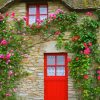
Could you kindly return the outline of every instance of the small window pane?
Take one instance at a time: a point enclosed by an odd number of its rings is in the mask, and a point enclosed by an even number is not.
[[[55,65],[55,56],[47,56],[47,65]]]
[[[65,76],[65,67],[56,67],[56,76]]]
[[[29,25],[31,25],[36,22],[36,16],[29,16]]]
[[[41,5],[40,8],[40,14],[47,14],[47,6],[45,6]]]
[[[47,19],[47,15],[41,15],[40,17],[40,21],[41,20]]]
[[[65,65],[65,57],[63,56],[57,56],[57,65]]]
[[[47,67],[47,76],[55,76],[55,67]]]
[[[30,6],[29,9],[29,14],[36,14],[36,6]]]

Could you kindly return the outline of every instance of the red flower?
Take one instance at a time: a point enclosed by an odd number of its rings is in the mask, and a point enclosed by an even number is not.
[[[100,80],[100,75],[96,78],[99,80]]]
[[[79,57],[76,57],[76,61],[80,60],[79,59]]]
[[[82,76],[85,78],[83,79],[88,79],[90,77],[87,75]]]
[[[88,48],[87,43],[83,43],[84,47],[87,48]]]
[[[79,36],[73,36],[72,39],[72,41],[76,41],[81,37]]]
[[[57,35],[61,34],[60,31],[58,31],[54,33],[56,34],[54,35]]]
[[[89,16],[93,16],[93,13],[91,12],[86,12],[86,15]]]
[[[67,62],[70,62],[71,60],[72,59],[68,57],[67,60]]]
[[[12,19],[15,15],[15,12],[12,12],[11,15]]]

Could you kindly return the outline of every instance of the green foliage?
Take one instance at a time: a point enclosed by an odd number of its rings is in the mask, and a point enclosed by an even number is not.
[[[68,53],[68,51],[74,53],[74,58],[73,56],[72,60],[69,65],[70,70],[70,74],[75,81],[75,87],[80,90],[81,90],[81,94],[82,100],[93,100],[97,98],[99,96],[97,95],[99,92],[97,80],[99,81],[99,79],[95,77],[95,73],[94,71],[91,75],[91,70],[94,70],[94,65],[93,67],[92,62],[100,62],[100,57],[98,51],[97,34],[95,33],[99,32],[97,30],[99,26],[99,25],[98,21],[90,17],[90,16],[94,15],[90,12],[89,12],[85,15],[88,15],[79,21],[81,22],[78,22],[77,19],[78,15],[75,13],[71,13],[67,14],[60,10],[57,10],[56,12],[50,15],[48,19],[47,19],[42,22],[40,21],[34,24],[30,27],[26,27],[28,31],[32,34],[42,33],[47,36],[51,34],[52,36],[57,35],[57,43],[56,45],[57,49],[61,49],[63,47]],[[66,41],[64,38],[67,30],[71,32],[70,37],[70,39]]]
[[[97,16],[99,21],[100,21],[100,9],[97,9],[95,13],[96,13]]]
[[[99,57],[100,51],[98,50],[97,35],[96,33],[98,32],[97,30],[99,26],[99,22],[96,20],[90,17],[91,13],[88,12],[89,16],[87,16],[80,20],[80,24],[79,22],[78,24],[76,20],[74,24],[74,21],[70,20],[70,18],[73,18],[73,14],[69,14],[72,16],[68,17],[67,21],[67,23],[65,19],[65,23],[69,24],[70,26],[63,29],[64,28],[62,28],[62,32],[69,31],[67,30],[71,31],[70,38],[69,40],[65,41],[62,39],[66,36],[63,34],[64,35],[59,35],[57,39],[57,48],[59,49],[63,47],[66,49],[64,50],[74,53],[74,58],[73,56],[72,60],[69,65],[70,70],[70,74],[75,81],[75,87],[81,90],[81,94],[82,100],[93,100],[100,97],[98,96],[100,95],[96,95],[100,92],[98,88],[99,86],[97,80],[100,81],[100,79],[95,77],[95,73],[96,74],[94,71],[91,75],[91,71],[96,69],[95,68],[92,64],[94,62],[100,64],[100,55]],[[62,27],[63,27],[67,24],[62,24]],[[74,19],[78,20],[76,18]],[[57,25],[59,23],[58,21]]]
[[[17,32],[22,32],[24,28],[24,21],[25,20],[21,19],[14,18],[14,27]]]
[[[11,28],[8,29],[6,21],[7,19],[7,17],[4,18],[4,19],[0,21],[0,99],[5,100],[16,100],[14,94],[15,96],[16,89],[16,85],[15,83],[18,78],[20,75],[20,73],[21,65],[19,64],[22,58],[21,53],[22,51],[21,46],[23,38],[19,35],[15,33],[12,32],[12,29],[14,28],[9,29]]]
[[[99,84],[100,78],[98,74],[97,76],[97,70],[95,73],[95,68],[92,63],[94,61],[100,64],[100,59],[97,40],[97,30],[99,26],[98,20],[94,20],[90,17],[92,14],[88,12],[86,17],[85,17],[78,22],[77,19],[78,15],[77,14],[73,12],[68,14],[64,13],[62,10],[58,9],[55,13],[51,14],[48,19],[46,19],[43,21],[39,20],[35,23],[30,26],[24,26],[24,22],[21,18],[21,20],[16,20],[14,25],[16,26],[11,27],[8,31],[6,23],[6,18],[5,18],[1,21],[0,22],[0,69],[1,67],[0,75],[1,73],[0,80],[0,86],[1,92],[0,96],[6,100],[12,100],[10,99],[15,97],[14,96],[13,92],[16,86],[14,82],[15,82],[20,74],[20,66],[19,64],[22,58],[21,56],[22,50],[21,45],[23,40],[21,36],[21,35],[14,34],[17,32],[11,32],[13,28],[18,32],[23,32],[23,30],[27,32],[24,32],[31,35],[38,34],[42,34],[48,38],[55,36],[57,40],[57,44],[56,45],[58,49],[65,48],[65,50],[74,53],[72,60],[69,64],[70,74],[75,81],[75,87],[81,91],[81,94],[82,100],[94,100],[98,97],[100,92]],[[64,37],[66,36],[66,32],[67,32],[69,31],[71,32],[69,40],[65,40]],[[92,74],[91,70],[94,70]]]

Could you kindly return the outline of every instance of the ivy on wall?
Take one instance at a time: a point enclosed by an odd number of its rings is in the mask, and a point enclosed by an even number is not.
[[[23,32],[27,34],[25,35],[36,35],[34,34],[44,35],[44,40],[54,36],[55,35],[57,40],[57,44],[56,45],[58,49],[63,48],[61,47],[65,48],[66,52],[70,52],[74,53],[74,54],[70,63],[69,64],[70,74],[75,81],[75,87],[80,91],[82,100],[95,100],[95,99],[100,97],[99,95],[100,93],[100,86],[99,88],[100,82],[100,65],[99,67],[100,61],[100,53],[98,49],[99,46],[97,40],[97,36],[99,25],[99,21],[98,21],[93,17],[93,13],[89,12],[88,12],[81,18],[79,18],[77,14],[73,12],[68,14],[64,13],[61,9],[59,9],[54,13],[50,14],[48,19],[46,19],[43,21],[39,20],[35,23],[34,24],[26,27],[24,22],[28,19],[25,17],[22,19],[15,18],[15,13],[11,13],[11,19],[12,17],[14,21],[14,25],[12,29],[12,26],[9,31],[7,30],[5,17],[4,19],[2,15],[1,14],[0,21],[0,26],[1,26],[0,30],[0,34],[2,38],[0,38],[0,44],[1,48],[0,49],[0,53],[1,69],[3,68],[3,71],[5,71],[5,75],[2,71],[0,71],[2,75],[6,77],[1,77],[0,81],[4,80],[8,77],[9,78],[9,73],[11,74],[10,79],[7,79],[8,84],[10,81],[11,83],[15,81],[15,74],[18,70],[19,63],[21,59],[19,49],[21,45],[21,39],[18,34],[14,34],[12,30],[14,29],[15,33],[17,33],[21,34]],[[2,93],[3,97],[5,95],[9,97],[11,96],[11,94],[7,94],[7,90],[12,91],[10,90],[14,88],[12,85],[8,86],[10,85],[3,84],[7,81],[4,81],[1,86],[2,88]],[[70,32],[70,39],[68,40],[64,40],[65,34],[66,32]],[[11,52],[10,54],[10,50],[14,50]],[[5,15],[8,16],[8,14]],[[31,45],[34,46],[34,44]],[[97,64],[94,63],[99,63]]]

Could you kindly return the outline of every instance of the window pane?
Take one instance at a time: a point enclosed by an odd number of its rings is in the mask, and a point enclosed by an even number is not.
[[[29,9],[29,14],[36,14],[36,6],[30,6]]]
[[[47,14],[47,6],[41,5],[40,8],[40,14]]]
[[[29,16],[29,25],[31,25],[36,22],[36,16]]]
[[[56,67],[56,76],[65,76],[65,67]]]
[[[65,56],[57,56],[57,65],[65,65]]]
[[[47,76],[55,76],[55,67],[47,67]]]
[[[55,65],[55,56],[47,56],[47,65]]]
[[[40,17],[40,21],[41,20],[47,19],[47,15],[41,15]]]

